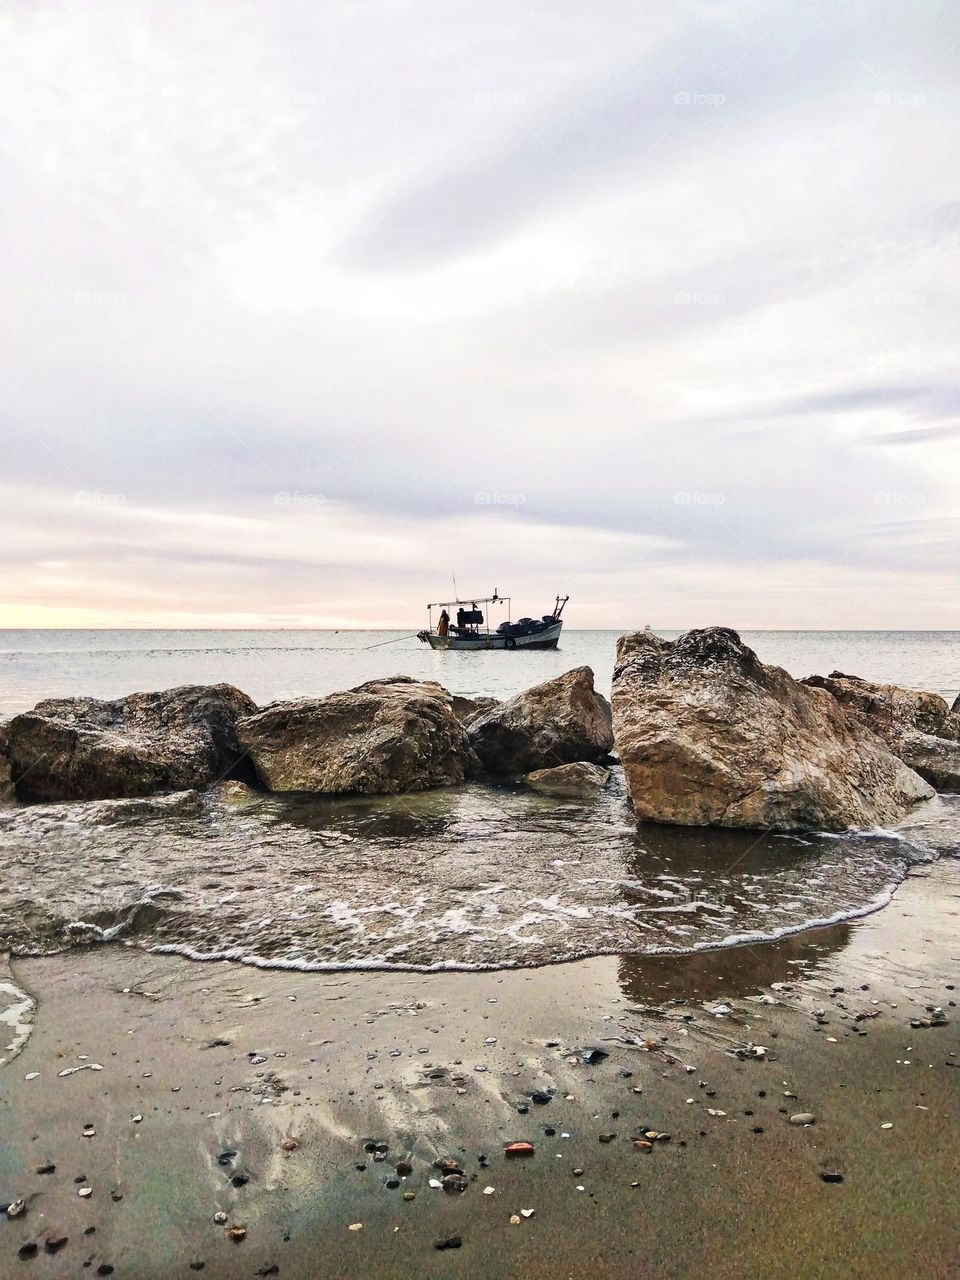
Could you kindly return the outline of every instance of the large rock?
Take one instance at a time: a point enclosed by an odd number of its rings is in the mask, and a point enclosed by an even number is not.
[[[826,677],[816,676],[807,677],[804,683],[827,691],[850,712],[876,732],[904,762],[939,790],[956,790],[960,779],[960,716],[950,709],[944,699],[933,693],[909,689],[889,684],[879,684],[835,671]]]
[[[734,631],[722,627],[689,632],[671,643],[644,631],[620,637],[613,686],[614,731],[633,805],[639,818],[668,823],[782,830],[838,830],[894,823],[933,792],[931,788],[889,750],[888,746],[826,691],[802,684],[777,667],[763,665]]]
[[[960,716],[960,695],[958,695],[951,707],[951,714],[958,716]]]
[[[588,667],[581,667],[527,690],[472,719],[468,726],[470,741],[484,767],[491,773],[514,776],[577,761],[603,761],[613,746],[612,722],[610,704],[594,690],[593,671]]]
[[[274,704],[241,721],[237,730],[262,782],[273,792],[392,794],[460,784],[479,770],[464,727],[455,714],[449,693],[438,684],[396,677],[367,683],[323,698],[308,698]]]
[[[905,763],[939,791],[960,792],[960,742],[922,733],[904,732],[895,751]]]
[[[209,686],[187,686],[156,692],[135,693],[112,702],[89,698],[53,699],[41,702],[31,711],[14,717],[7,727],[7,748],[17,792],[21,799],[45,800],[102,799],[143,796],[156,791],[198,789],[230,773],[239,763],[242,754],[236,736],[237,719],[256,710],[254,701],[228,684]]]
[[[609,771],[596,764],[581,761],[552,768],[534,771],[526,775],[525,782],[531,789],[547,795],[562,798],[588,798],[607,785],[610,777]]]
[[[834,670],[829,676],[809,676],[804,679],[803,684],[825,689],[843,705],[857,714],[880,736],[890,743],[897,743],[904,732],[914,732],[954,740],[960,739],[960,717],[952,712],[943,698],[933,693],[909,689],[891,684],[879,684]]]

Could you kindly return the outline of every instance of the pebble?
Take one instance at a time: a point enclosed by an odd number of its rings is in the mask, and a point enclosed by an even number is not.
[[[82,1198],[89,1198],[92,1194],[92,1188],[88,1186],[81,1186],[78,1191],[78,1196]]]
[[[219,1211],[214,1214],[214,1222],[219,1225],[227,1224],[228,1216],[224,1211]]]
[[[832,1171],[821,1171],[820,1176],[821,1180],[827,1183],[842,1183],[844,1180],[844,1175],[838,1172]]]
[[[794,1114],[790,1118],[790,1123],[797,1126],[807,1125],[815,1123],[815,1117],[812,1113],[804,1112]]]
[[[291,1152],[298,1149],[299,1144],[296,1139],[287,1136],[281,1143],[281,1149],[287,1152]]]
[[[521,1218],[516,1214],[512,1214],[509,1220],[511,1225],[519,1225],[521,1222]]]
[[[408,1190],[403,1193],[403,1200],[409,1202],[413,1201],[416,1197],[416,1192],[412,1190]]]
[[[348,1229],[352,1232],[356,1232],[362,1230],[363,1224],[358,1222],[350,1224]]]
[[[96,1130],[93,1125],[88,1124],[83,1127],[82,1132],[82,1136],[87,1137],[95,1136]]]
[[[46,1163],[36,1167],[36,1173],[39,1175],[46,1175],[53,1174],[56,1169],[56,1165],[52,1163]]]
[[[462,1240],[460,1236],[456,1235],[441,1239],[435,1242],[434,1248],[441,1251],[451,1249],[458,1249],[462,1247]]]
[[[486,1186],[483,1190],[483,1195],[489,1196],[495,1194],[495,1188],[492,1186]]]
[[[15,1219],[26,1213],[26,1203],[24,1199],[20,1198],[9,1204],[6,1211],[8,1218]]]
[[[880,1125],[882,1130],[889,1130],[893,1128],[893,1123],[887,1122]]]
[[[54,1253],[58,1251],[66,1245],[68,1241],[68,1237],[60,1233],[54,1232],[47,1235],[44,1242],[46,1251],[50,1253]]]
[[[508,1143],[505,1149],[505,1156],[508,1158],[514,1158],[532,1156],[536,1150],[532,1143],[521,1141]]]
[[[614,1141],[617,1135],[614,1133],[604,1133],[599,1135],[599,1142],[603,1144],[608,1144]]]
[[[239,1225],[234,1225],[229,1228],[228,1235],[234,1242],[239,1243],[246,1237],[247,1231],[246,1227]]]
[[[25,1259],[33,1257],[38,1253],[38,1245],[32,1241],[22,1245],[18,1250],[18,1255],[21,1259]]]
[[[521,1217],[528,1219],[535,1215],[535,1209],[521,1209]]]

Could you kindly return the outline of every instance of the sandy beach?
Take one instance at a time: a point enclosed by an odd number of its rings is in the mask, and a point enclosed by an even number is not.
[[[947,860],[913,870],[886,909],[858,923],[814,930],[773,943],[670,959],[606,957],[532,970],[470,974],[283,973],[224,963],[199,964],[112,945],[11,964],[14,980],[38,1001],[36,1025],[23,1052],[0,1072],[0,1201],[25,1200],[23,1214],[0,1222],[0,1275],[168,1277],[201,1270],[210,1276],[637,1276],[956,1276],[960,1214],[951,1190],[960,1171],[960,1058],[954,1002],[960,972],[960,865]],[[504,1147],[513,1141],[533,1144],[534,1154],[510,1159]]]

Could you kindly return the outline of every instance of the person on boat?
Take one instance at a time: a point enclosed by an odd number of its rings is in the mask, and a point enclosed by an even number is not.
[[[439,617],[438,630],[438,635],[442,637],[447,637],[450,619],[446,609],[444,609]]]
[[[465,622],[466,616],[465,611],[462,606],[458,609],[457,616],[457,628],[461,633],[465,627]]]

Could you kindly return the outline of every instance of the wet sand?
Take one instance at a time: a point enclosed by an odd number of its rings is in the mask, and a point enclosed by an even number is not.
[[[758,945],[682,958],[602,958],[534,970],[479,973],[290,973],[153,955],[115,944],[10,965],[15,981],[38,1000],[37,1024],[22,1053],[0,1071],[0,1203],[25,1198],[24,1215],[0,1221],[0,1276],[178,1275],[325,1277],[636,1277],[954,1277],[960,1274],[956,1185],[960,1169],[960,1049],[954,986],[960,987],[960,863],[946,860],[911,872],[888,908],[865,920]],[[428,1185],[443,1157],[459,1162],[468,1187],[461,1195]],[[508,1160],[503,1147],[514,1140],[533,1143],[533,1156]],[[910,1019],[938,1020],[927,1007],[942,1007],[947,1025],[911,1028]],[[671,1135],[638,1150],[633,1139],[647,1131]],[[593,1063],[577,1052],[590,1046],[610,1055]],[[57,1253],[44,1249],[47,1236],[68,1237]],[[790,1115],[814,1114],[810,1126],[790,1124]],[[39,1252],[21,1260],[17,1250],[34,1242]]]

